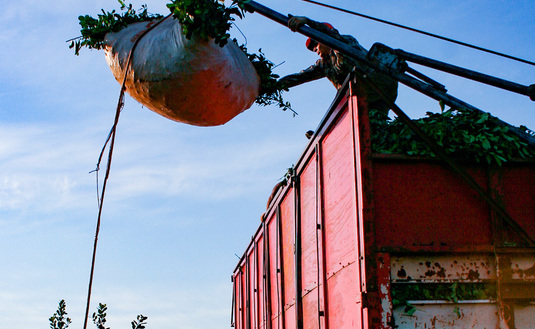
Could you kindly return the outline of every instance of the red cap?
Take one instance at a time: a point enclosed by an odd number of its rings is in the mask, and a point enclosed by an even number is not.
[[[306,41],[306,46],[308,50],[314,51],[314,49],[318,43],[317,41],[310,38],[309,37]],[[326,22],[321,23],[330,29],[334,29],[334,27],[330,24]]]

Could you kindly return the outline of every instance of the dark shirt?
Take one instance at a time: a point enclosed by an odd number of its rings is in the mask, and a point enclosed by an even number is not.
[[[386,75],[374,71],[370,71],[370,68],[351,58],[333,49],[327,57],[317,60],[315,64],[300,72],[283,77],[279,81],[284,87],[288,88],[311,81],[326,77],[330,80],[333,85],[338,89],[342,86],[346,79],[348,74],[354,69],[358,72],[366,72],[373,82],[391,99],[395,100],[397,96],[397,82]],[[335,29],[330,29],[321,23],[310,20],[308,25],[315,29],[347,44],[364,55],[367,55],[367,50],[361,46],[355,38],[349,35],[342,35]],[[383,107],[378,109],[388,108],[380,96],[369,87],[365,85],[364,90],[366,94],[368,105],[376,107]]]

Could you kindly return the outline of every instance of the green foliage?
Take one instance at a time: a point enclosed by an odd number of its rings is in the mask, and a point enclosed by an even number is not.
[[[443,300],[456,303],[463,300],[482,300],[495,299],[497,295],[495,285],[493,284],[478,282],[453,282],[451,283],[397,283],[392,285],[392,296],[394,306],[403,305],[405,301],[428,300]]]
[[[71,319],[67,317],[66,306],[65,300],[61,300],[59,303],[57,311],[53,314],[53,316],[49,318],[50,326],[51,329],[66,329],[71,323]]]
[[[411,315],[416,311],[415,307],[408,301],[435,300],[442,300],[457,303],[464,300],[493,300],[497,298],[496,286],[493,284],[478,282],[475,283],[471,282],[455,282],[451,283],[399,283],[393,284],[391,290],[394,307],[404,307],[404,311],[407,315]],[[459,310],[457,306],[454,311],[459,317]]]
[[[229,8],[225,7],[223,1],[213,0],[174,0],[167,6],[173,15],[180,23],[184,34],[187,39],[191,39],[193,35],[203,40],[214,39],[215,43],[222,47],[228,42],[230,35],[228,32],[234,19],[231,15],[235,15],[242,18],[245,13],[245,9],[243,5],[246,2],[242,0],[235,0]]]
[[[137,321],[135,320],[131,322],[132,328],[133,329],[145,329],[146,321],[148,317],[144,316],[140,314],[140,315],[137,316]]]
[[[66,317],[67,313],[65,309],[66,309],[66,304],[64,300],[61,300],[57,310],[51,318],[49,318],[50,324],[50,329],[66,329],[71,323],[71,319]],[[99,303],[97,310],[98,311],[93,313],[92,318],[93,322],[98,329],[110,329],[109,327],[105,327],[106,322],[107,310],[107,305],[105,304]],[[132,329],[145,329],[146,321],[149,318],[140,314],[135,320],[131,322]]]
[[[233,0],[231,7],[225,7],[223,1],[213,0],[173,0],[172,3],[167,5],[174,17],[179,20],[185,37],[189,39],[195,36],[205,40],[214,39],[215,43],[222,47],[227,44],[230,37],[229,30],[234,19],[233,14],[242,19],[247,11],[245,7],[247,0]],[[256,101],[257,105],[266,106],[276,104],[284,111],[291,110],[295,116],[296,112],[291,109],[291,104],[283,100],[282,93],[283,89],[276,83],[279,76],[273,73],[274,64],[266,58],[259,48],[259,54],[250,54],[244,44],[239,46],[246,55],[253,65],[260,79],[260,91]],[[232,40],[237,44],[237,39]]]
[[[107,313],[106,315],[107,308],[106,304],[99,303],[99,305],[97,309],[97,312],[93,313],[92,318],[93,322],[96,326],[99,329],[110,329],[109,327],[107,328],[105,327],[106,319]]]
[[[285,102],[282,96],[282,92],[289,89],[283,89],[277,82],[279,75],[273,73],[274,63],[268,60],[263,54],[261,49],[259,49],[259,54],[252,54],[248,53],[247,48],[243,45],[239,46],[244,52],[253,65],[260,79],[260,88],[259,95],[255,101],[258,105],[265,106],[277,104],[283,111],[289,110],[293,112],[294,116],[297,114],[291,107],[290,102]]]
[[[110,32],[117,32],[128,25],[137,22],[148,21],[161,18],[164,16],[158,14],[154,15],[148,13],[147,6],[143,5],[141,9],[141,13],[137,13],[133,8],[132,4],[126,5],[122,0],[118,0],[122,13],[120,14],[114,10],[110,12],[106,12],[102,9],[102,14],[99,14],[96,19],[88,15],[78,17],[81,28],[81,36],[71,41],[70,48],[75,48],[75,54],[78,55],[81,48],[85,46],[91,49],[102,49],[104,46],[104,39],[106,34]]]
[[[535,158],[535,150],[532,149],[516,135],[510,133],[509,128],[499,124],[499,120],[487,113],[478,113],[474,111],[459,109],[450,109],[441,113],[427,112],[427,116],[413,121],[432,139],[440,146],[444,148],[446,153],[459,160],[499,165],[514,158]],[[387,118],[384,114],[377,111],[370,110],[370,123],[372,131],[372,146],[375,153],[398,154],[404,154],[414,156],[436,157],[419,137],[400,120]]]

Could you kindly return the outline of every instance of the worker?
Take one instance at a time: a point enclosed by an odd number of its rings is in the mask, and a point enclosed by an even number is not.
[[[315,64],[304,70],[298,73],[286,76],[278,80],[278,83],[281,88],[286,89],[311,81],[325,77],[327,77],[337,89],[341,88],[349,73],[355,69],[359,72],[368,72],[367,75],[378,88],[389,98],[393,101],[397,98],[397,81],[381,73],[374,71],[369,71],[370,69],[359,62],[313,39],[309,38],[306,42],[306,47],[310,50],[315,52],[321,57]],[[294,32],[304,25],[307,25],[316,30],[345,43],[352,47],[365,56],[367,52],[358,42],[355,38],[349,35],[341,35],[331,24],[318,22],[303,16],[291,16],[288,22],[288,27]],[[387,115],[390,107],[370,86],[365,85],[364,89],[369,109],[376,109]]]

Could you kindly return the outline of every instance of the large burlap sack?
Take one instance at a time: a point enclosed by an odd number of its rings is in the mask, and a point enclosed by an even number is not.
[[[148,108],[172,120],[199,126],[212,126],[224,124],[251,106],[258,95],[259,87],[259,78],[254,68],[243,51],[233,41],[222,47],[216,45],[213,40],[204,41],[194,38],[187,40],[182,33],[180,23],[175,19],[169,17],[143,36],[135,50],[126,82],[126,91],[135,99]],[[105,40],[106,60],[118,82],[122,84],[129,53],[136,39],[141,33],[155,22],[142,22],[132,24],[116,33],[107,33]]]

